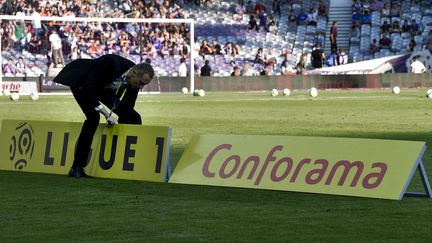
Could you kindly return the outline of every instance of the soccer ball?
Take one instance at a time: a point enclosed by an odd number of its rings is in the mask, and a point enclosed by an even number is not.
[[[38,93],[34,92],[33,91],[30,95],[31,100],[35,101],[38,100],[39,96],[38,97]]]
[[[9,89],[5,89],[4,88],[3,93],[5,96],[9,96],[10,94],[10,93]]]
[[[318,90],[314,87],[312,87],[309,92],[310,96],[313,97],[317,97],[318,93]]]
[[[275,97],[273,96],[278,96],[278,92],[279,93],[277,89],[272,89],[271,94],[271,96]]]
[[[283,95],[285,96],[289,96],[291,92],[290,89],[286,88],[283,90]]]
[[[187,87],[183,87],[181,91],[182,91],[183,94],[187,94],[189,90],[188,89]]]
[[[198,96],[202,97],[205,96],[205,90],[201,89],[198,91]]]
[[[392,90],[393,93],[395,94],[399,94],[400,92],[400,88],[398,86],[394,86]]]
[[[193,96],[198,96],[199,94],[199,90],[197,89],[195,89],[193,93]]]
[[[10,95],[10,99],[13,101],[18,101],[19,99],[19,94],[17,93],[13,93]]]
[[[430,90],[427,90],[426,97],[428,98],[432,98],[432,89],[428,89]]]

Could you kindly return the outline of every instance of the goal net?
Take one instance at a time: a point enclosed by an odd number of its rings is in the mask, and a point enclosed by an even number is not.
[[[0,88],[3,81],[18,77],[38,77],[43,76],[49,79],[54,78],[61,69],[70,62],[79,58],[94,59],[106,54],[116,54],[127,58],[136,63],[145,62],[150,62],[154,69],[156,75],[152,83],[142,91],[149,92],[162,92],[160,78],[171,77],[183,77],[178,79],[176,90],[186,87],[192,92],[194,88],[194,60],[193,56],[194,38],[194,19],[153,19],[131,18],[91,18],[69,17],[22,17],[6,15],[0,15],[1,24],[0,61],[2,65],[0,79]],[[188,66],[187,70],[179,68],[182,61]]]

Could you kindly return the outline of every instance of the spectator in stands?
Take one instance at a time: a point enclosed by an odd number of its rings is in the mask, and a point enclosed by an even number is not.
[[[259,25],[259,29],[264,29],[265,32],[268,32],[267,20],[268,16],[266,11],[262,10],[260,10],[259,15],[258,14],[260,22]]]
[[[125,46],[121,46],[121,49],[118,55],[124,58],[129,59],[130,59],[131,55],[130,57],[130,50],[128,45],[123,45]]]
[[[382,19],[384,17],[391,17],[390,8],[389,4],[387,3],[385,3],[383,9],[381,11],[381,15]]]
[[[380,48],[383,49],[389,49],[391,45],[391,39],[389,38],[387,33],[383,33],[381,39],[379,40]]]
[[[29,45],[29,51],[32,53],[40,53],[41,45],[42,43],[40,37],[34,33],[33,33],[31,37],[31,39]]]
[[[254,11],[255,7],[254,2],[250,1],[247,2],[246,10],[246,14],[254,14]]]
[[[51,48],[52,58],[52,62],[54,65],[55,68],[56,66],[57,68],[58,64],[62,64],[64,67],[64,60],[62,48],[62,43],[61,39],[57,33],[58,32],[54,29],[53,28],[49,37],[49,40]]]
[[[215,55],[219,55],[223,54],[221,52],[222,48],[217,39],[214,39],[212,42],[212,54]]]
[[[402,31],[401,27],[400,26],[399,21],[395,20],[394,22],[393,20],[393,24],[392,22],[390,33],[401,33]]]
[[[370,9],[370,5],[369,0],[364,0],[362,4],[363,4],[363,11],[370,11],[368,12],[372,11]]]
[[[402,13],[401,8],[399,2],[395,1],[393,1],[391,5],[390,14],[391,17],[402,17]]]
[[[290,13],[288,17],[288,24],[291,25],[296,25],[297,23],[297,17],[294,10],[292,9],[291,8]]]
[[[318,21],[318,11],[317,9],[312,7],[313,8],[310,8],[309,12],[307,16],[308,16],[306,21],[308,25],[316,26]]]
[[[290,64],[287,58],[285,58],[282,62],[281,67],[281,71],[282,75],[295,75],[296,73],[296,72]]]
[[[352,17],[352,24],[356,25],[357,26],[361,26],[363,18],[363,16],[361,12],[359,11],[355,11],[357,12],[353,12]]]
[[[325,56],[323,50],[318,45],[314,45],[313,48],[313,50],[311,54],[311,61],[312,67],[316,69],[317,68],[322,68],[322,63],[324,58],[325,60]]]
[[[241,71],[238,66],[234,66],[232,72],[231,71],[231,76],[236,77],[242,76],[241,75]]]
[[[202,44],[200,48],[199,54],[202,56],[212,54],[212,47],[209,45],[207,40],[203,40]]]
[[[333,21],[332,25],[330,29],[330,40],[331,48],[330,48],[332,53],[335,52],[337,52],[337,21]]]
[[[410,66],[411,68],[411,73],[418,74],[425,73],[427,70],[423,63],[419,60],[419,56],[414,56],[412,60],[413,61]]]
[[[409,25],[409,31],[411,35],[412,36],[419,35],[421,33],[420,26],[417,22],[416,19],[412,19],[411,25]]]
[[[226,43],[224,47],[224,52],[226,56],[233,56],[235,55],[234,48],[232,44],[232,42],[226,42]]]
[[[276,19],[274,18],[276,17],[272,17],[272,18],[268,26],[268,30],[270,33],[277,34],[278,30],[277,23],[278,23]]]
[[[254,13],[254,14],[258,14],[262,12],[260,11],[263,11],[267,13],[267,9],[264,4],[263,1],[264,0],[258,0],[255,6]]]
[[[300,12],[297,16],[297,25],[306,25],[307,23],[308,16],[305,12],[305,9],[303,8],[301,8]]]
[[[16,68],[16,75],[19,76],[26,76],[27,72],[26,65],[24,62],[24,60],[22,56],[21,55],[18,59],[18,62],[15,64]]]
[[[416,45],[417,45],[415,40],[413,39],[411,39],[408,45],[408,51],[410,52],[414,52],[416,49]]]
[[[234,46],[233,50],[234,54],[234,56],[237,56],[242,55],[242,51],[241,46],[239,42],[237,42]]]
[[[359,27],[355,25],[352,25],[350,33],[350,43],[354,44],[359,43],[360,43],[360,39],[361,35]]]
[[[370,5],[371,12],[372,11],[381,11],[384,7],[384,5],[382,1],[380,0],[373,0],[373,1]]]
[[[15,43],[17,43],[20,45],[20,49],[21,48],[25,47],[26,41],[26,33],[25,28],[21,22],[20,21],[16,21],[14,25],[15,29]]]
[[[318,8],[318,15],[319,17],[323,17],[327,19],[328,22],[328,11],[327,7],[324,2],[325,1],[321,0],[320,1]]]
[[[254,30],[259,31],[259,29],[256,21],[254,15],[250,15],[250,19],[248,25],[248,30]]]
[[[281,0],[273,0],[273,2],[272,6],[273,12],[278,14],[279,18],[281,17]]]
[[[375,53],[380,51],[380,47],[378,46],[377,39],[373,39],[371,44],[370,45],[369,50],[369,54],[374,55]]]
[[[269,48],[268,52],[265,56],[265,60],[264,61],[265,67],[269,67],[269,68],[273,69],[274,67],[277,63],[277,55],[274,51],[273,48]]]
[[[306,54],[301,54],[298,62],[296,65],[296,74],[299,75],[303,74],[303,72],[305,68],[305,63],[306,59],[305,61]]]
[[[242,15],[246,13],[246,7],[244,5],[244,0],[239,0],[238,4],[236,4],[235,11],[236,14],[241,15]]]
[[[6,64],[3,65],[3,74],[6,75],[14,75],[17,71],[17,69],[13,62],[13,59],[11,58],[9,58]]]
[[[381,34],[388,33],[390,32],[391,26],[386,20],[385,20],[381,26],[380,28],[381,32]]]
[[[205,60],[205,64],[201,67],[201,76],[213,76],[211,75],[212,71],[212,70],[209,64],[209,60]]]
[[[369,14],[369,10],[365,10],[364,12],[363,10],[362,23],[363,24],[371,24],[371,15]]]
[[[341,48],[340,47],[338,54],[338,65],[343,65],[348,63],[348,56],[345,51]]]
[[[36,7],[32,7],[30,13],[31,11],[31,17],[35,18],[35,20],[33,22],[33,27],[37,36],[39,36],[43,30],[42,29],[42,25],[40,20],[37,19],[40,18],[40,15],[37,10]]]
[[[326,65],[330,67],[333,66],[337,66],[338,64],[337,60],[338,60],[337,52],[335,51],[331,53],[326,59]]]
[[[405,19],[401,27],[402,32],[410,32],[410,25],[409,27],[408,21],[409,20]]]
[[[324,43],[324,38],[320,32],[317,32],[314,39],[314,45],[316,45],[320,47],[320,49],[323,49]]]
[[[352,5],[352,11],[353,13],[360,12],[360,14],[363,10],[363,4],[359,1],[361,0],[355,0],[353,4]]]
[[[255,57],[255,63],[264,64],[264,60],[265,56],[263,50],[263,48],[259,48]]]
[[[178,68],[178,76],[181,77],[186,77],[187,75],[187,67],[185,62],[185,58],[181,58],[180,60],[180,64]]]
[[[144,48],[142,54],[150,57],[155,57],[157,55],[157,51],[155,47],[154,47],[150,41],[145,41],[144,44]]]
[[[244,63],[243,67],[241,71],[241,76],[254,76],[254,73],[252,69],[251,69],[249,64],[248,63]]]
[[[159,54],[164,58],[170,55],[171,47],[170,49],[169,41],[165,40],[162,42],[162,46],[160,50]]]

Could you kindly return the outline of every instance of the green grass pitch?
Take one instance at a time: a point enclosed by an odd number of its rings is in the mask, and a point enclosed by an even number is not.
[[[185,242],[208,241],[264,242],[286,241],[298,242],[432,242],[432,200],[410,197],[397,201],[290,192],[141,182],[135,181],[100,179],[76,179],[58,175],[10,172],[0,171],[0,242],[67,242],[72,241],[103,242],[118,241],[155,242],[176,241]],[[318,98],[312,98],[304,91],[295,91],[288,97],[271,97],[269,92],[248,93],[208,92],[205,97],[177,94],[140,95],[135,108],[141,113],[144,125],[167,125],[173,129],[171,145],[171,163],[174,168],[192,135],[207,133],[320,136],[387,139],[426,141],[428,145],[432,144],[432,99],[425,98],[426,89],[403,90],[399,95],[392,94],[390,90],[362,90],[320,91]],[[71,96],[42,96],[36,103],[27,96],[22,96],[18,102],[13,102],[4,96],[0,96],[0,119],[15,119],[69,121],[81,121],[85,118]],[[429,176],[432,179],[432,148],[428,147],[423,160]],[[420,192],[423,188],[417,173],[407,190]]]

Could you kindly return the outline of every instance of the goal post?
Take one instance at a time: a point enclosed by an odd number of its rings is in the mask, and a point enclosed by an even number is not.
[[[195,41],[194,43],[195,30],[194,19],[155,19],[151,18],[147,19],[141,18],[109,18],[77,17],[40,17],[24,16],[0,15],[0,21],[3,22],[4,20],[19,21],[51,21],[62,22],[63,24],[73,22],[81,22],[85,23],[89,22],[100,23],[137,23],[164,24],[180,24],[184,23],[189,25],[190,38],[189,43],[190,47],[189,52],[190,65],[189,72],[190,72],[189,79],[190,83],[189,88],[189,92],[192,94],[195,88],[194,69],[194,58],[196,55],[194,52]],[[3,68],[0,69],[0,87],[2,86],[3,80]],[[0,63],[3,67],[3,56],[0,54]],[[2,53],[3,49],[2,45],[2,41],[0,41],[0,53]],[[140,40],[141,44],[142,46],[142,40]]]

